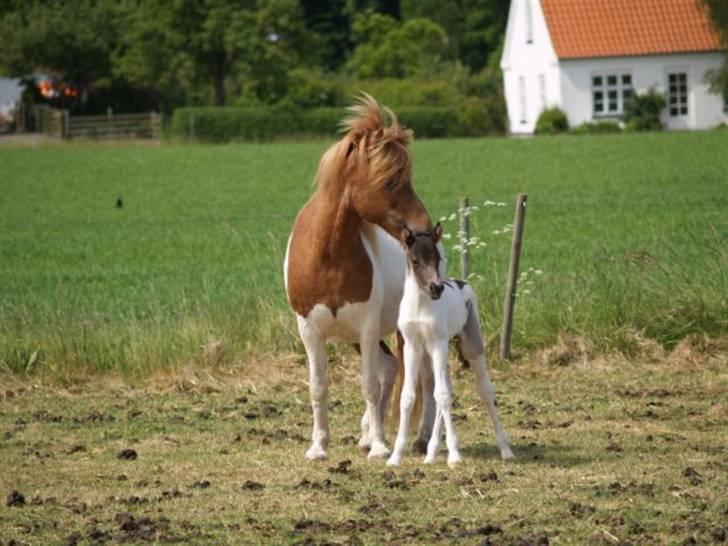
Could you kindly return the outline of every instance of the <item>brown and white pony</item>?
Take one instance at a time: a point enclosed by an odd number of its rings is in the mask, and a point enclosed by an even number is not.
[[[360,447],[369,449],[369,457],[386,457],[389,453],[384,437],[383,422],[399,363],[381,339],[395,332],[406,267],[404,253],[397,239],[404,228],[419,232],[432,229],[431,218],[412,187],[409,145],[412,132],[401,126],[392,111],[379,105],[371,96],[364,94],[350,109],[353,114],[342,122],[347,134],[323,153],[316,176],[317,190],[297,215],[288,244],[284,268],[287,297],[297,316],[298,328],[308,357],[310,395],[313,413],[312,443],[305,456],[310,459],[326,459],[329,436],[327,399],[328,389],[326,340],[335,340],[358,346],[362,363],[362,389],[367,408],[363,417]],[[427,425],[423,441],[430,437]]]

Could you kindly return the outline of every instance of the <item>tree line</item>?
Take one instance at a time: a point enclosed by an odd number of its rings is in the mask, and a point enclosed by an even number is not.
[[[165,3],[154,0],[0,0],[0,74],[22,78],[37,73],[51,74],[71,91],[47,99],[79,113],[105,109],[107,104],[121,111],[152,107],[168,110],[180,105],[278,105],[293,101],[298,106],[333,106],[345,100],[346,82],[369,80],[447,81],[463,87],[473,77],[496,73],[507,19],[509,0],[173,0]]]
[[[62,87],[57,94],[43,97],[30,78],[25,100],[50,102],[76,113],[96,113],[112,106],[116,112],[160,109],[168,112],[180,105],[287,106],[302,107],[339,106],[361,87],[377,90],[397,105],[454,105],[458,99],[488,96],[495,118],[504,109],[498,63],[502,48],[510,0],[169,0],[0,0],[0,75],[26,78],[36,73],[51,74]],[[724,0],[702,0],[724,43],[728,45],[728,2]],[[728,61],[709,75],[714,91],[728,93]]]

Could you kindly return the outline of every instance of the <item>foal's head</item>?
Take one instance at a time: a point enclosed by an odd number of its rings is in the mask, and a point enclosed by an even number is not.
[[[407,228],[402,231],[401,237],[406,253],[408,269],[414,276],[421,290],[429,294],[433,300],[439,299],[444,289],[443,283],[439,273],[441,257],[437,245],[441,238],[443,230],[439,222],[433,229],[422,232],[414,232]]]
[[[411,131],[400,125],[394,113],[381,105],[372,97],[364,93],[350,109],[352,115],[345,119],[342,126],[347,131],[345,136],[328,150],[321,161],[317,175],[318,188],[331,190],[338,198],[347,198],[350,204],[364,220],[378,225],[397,238],[403,228],[420,231],[432,228],[431,221],[424,206],[412,187],[412,169],[409,145],[412,135]]]

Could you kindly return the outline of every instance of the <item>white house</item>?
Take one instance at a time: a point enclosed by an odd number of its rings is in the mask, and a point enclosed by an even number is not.
[[[591,121],[619,119],[629,96],[634,93],[642,94],[653,88],[665,96],[667,105],[663,113],[663,122],[668,129],[702,129],[728,122],[728,104],[725,97],[709,93],[705,78],[706,71],[720,66],[724,58],[719,38],[698,0],[511,0],[501,65],[511,134],[533,134],[538,115],[547,107],[558,107],[566,113],[572,127]]]

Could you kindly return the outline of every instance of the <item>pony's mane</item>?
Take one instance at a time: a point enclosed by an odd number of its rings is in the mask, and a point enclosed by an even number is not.
[[[411,163],[408,146],[411,140],[412,132],[399,124],[397,117],[390,109],[379,104],[373,97],[363,92],[348,109],[350,113],[341,123],[341,128],[345,135],[325,152],[319,164],[315,180],[320,189],[326,189],[334,182],[343,180],[352,168],[367,165],[371,184],[377,184],[390,179],[402,180],[410,177]]]

